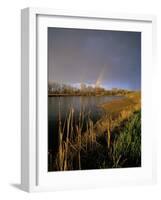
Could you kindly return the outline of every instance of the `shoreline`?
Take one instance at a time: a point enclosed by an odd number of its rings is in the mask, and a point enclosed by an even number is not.
[[[115,95],[117,94],[113,95],[115,94],[107,95],[103,95],[105,94],[99,95],[90,94],[92,95],[83,94],[85,95],[81,94],[48,94],[48,97],[95,97],[110,96],[124,96],[122,95],[118,95],[120,94]]]
[[[132,117],[134,113],[139,111],[140,109],[141,111],[141,97],[140,93],[136,92],[130,95],[124,96],[124,98],[120,99],[115,99],[109,102],[99,105],[99,107],[106,111],[106,115],[101,117],[94,125],[94,130],[97,134],[98,138],[100,136],[106,132],[108,126],[110,129],[110,131],[113,131],[115,128],[120,126],[122,122],[127,120],[131,117]],[[110,123],[110,127],[109,125]]]
[[[119,113],[123,111],[134,110],[139,110],[141,107],[141,94],[138,92],[134,92],[136,93],[132,93],[128,95],[122,96],[124,98],[119,99],[115,99],[109,102],[101,104],[100,107],[104,109],[106,111],[111,115],[119,114]]]

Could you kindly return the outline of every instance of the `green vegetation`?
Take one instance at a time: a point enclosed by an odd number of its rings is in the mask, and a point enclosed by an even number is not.
[[[101,169],[106,168],[133,167],[137,167],[141,166],[141,136],[140,111],[138,111],[126,121],[122,122],[120,127],[116,129],[112,132],[111,131],[109,135],[109,131],[106,132],[98,138],[98,144],[94,150],[89,150],[84,156],[82,151],[82,168],[85,169]]]
[[[140,166],[141,164],[141,111],[137,111],[125,124],[125,127],[123,128],[118,136],[115,136],[115,139],[113,144],[114,162],[114,166],[119,167],[129,167]]]
[[[90,113],[86,116],[83,111],[79,113],[79,119],[77,123],[75,120],[74,114],[74,110],[75,109],[71,108],[63,124],[61,118],[61,113],[59,113],[59,140],[58,149],[55,156],[50,155],[49,171],[56,171],[88,169],[118,168],[119,167],[137,167],[141,166],[141,112],[140,93],[133,93],[126,95],[122,100],[113,100],[113,101],[103,105],[100,105],[103,109],[107,111],[105,116],[104,116],[98,121],[94,124],[90,117]]]

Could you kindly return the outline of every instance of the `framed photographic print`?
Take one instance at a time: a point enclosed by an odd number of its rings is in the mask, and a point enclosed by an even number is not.
[[[22,10],[21,27],[22,35],[21,39],[22,49],[21,61],[22,93],[22,124],[21,128],[22,136],[21,144],[22,148],[21,187],[27,191],[40,191],[108,186],[123,184],[139,184],[154,183],[156,178],[155,161],[155,133],[151,138],[153,121],[151,96],[152,84],[151,84],[155,53],[155,16],[146,16],[100,13],[73,12],[48,9],[27,8]]]

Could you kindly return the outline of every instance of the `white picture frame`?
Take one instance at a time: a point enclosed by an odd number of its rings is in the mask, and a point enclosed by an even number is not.
[[[80,11],[68,11],[37,8],[24,8],[21,13],[21,188],[26,191],[30,192],[37,191],[50,191],[66,189],[92,188],[126,184],[130,185],[141,184],[151,184],[156,182],[156,167],[155,134],[153,134],[153,138],[150,137],[150,130],[152,130],[152,126],[150,122],[154,120],[151,115],[153,107],[148,89],[151,88],[149,79],[151,78],[151,72],[155,66],[156,34],[156,21],[155,16],[149,15],[115,14],[96,12],[93,13]],[[139,169],[114,169],[94,170],[62,172],[52,172],[48,173],[46,169],[47,147],[46,137],[48,133],[44,131],[46,127],[46,123],[44,123],[47,110],[45,106],[47,102],[45,94],[46,90],[47,79],[46,72],[47,48],[46,44],[47,40],[46,35],[47,26],[87,28],[108,29],[119,30],[142,31],[142,47],[144,50],[142,53],[142,97],[143,113],[142,132],[144,132],[143,138],[145,139],[142,151],[144,155],[143,160],[143,166]],[[83,23],[85,19],[87,23]],[[109,22],[107,27],[107,22]]]

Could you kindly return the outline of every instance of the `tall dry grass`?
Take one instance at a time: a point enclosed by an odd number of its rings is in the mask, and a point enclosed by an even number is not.
[[[76,124],[74,113],[74,109],[71,107],[68,114],[67,113],[66,119],[62,123],[60,108],[59,109],[59,133],[58,150],[55,163],[56,163],[54,168],[60,171],[71,170],[75,168],[79,170],[81,170],[81,151],[86,152],[89,150],[93,150],[96,145],[96,133],[94,130],[94,124],[90,117],[90,113],[88,113],[88,115],[85,121],[85,115],[84,111],[80,111],[77,123]],[[83,129],[85,126],[87,130],[83,131]]]
[[[54,171],[77,170],[92,168],[114,168],[118,167],[129,166],[128,163],[131,163],[135,166],[140,164],[140,147],[141,143],[140,134],[141,129],[139,125],[141,119],[139,114],[134,114],[140,110],[140,106],[136,105],[132,107],[127,107],[123,110],[119,112],[117,118],[107,114],[101,120],[94,124],[90,116],[90,112],[85,115],[85,111],[81,110],[79,113],[78,120],[75,120],[75,113],[74,108],[71,107],[66,115],[65,121],[61,119],[60,104],[59,105],[59,137],[57,154],[53,164],[52,164]],[[122,124],[126,124],[124,129],[121,128]],[[132,133],[137,133],[135,135]]]

